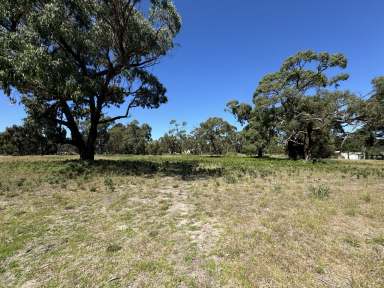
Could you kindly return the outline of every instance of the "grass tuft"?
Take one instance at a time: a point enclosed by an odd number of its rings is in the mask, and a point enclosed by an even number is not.
[[[320,200],[324,200],[330,197],[330,189],[327,185],[323,184],[321,184],[317,186],[310,186],[309,191],[310,191],[310,195],[315,198]]]

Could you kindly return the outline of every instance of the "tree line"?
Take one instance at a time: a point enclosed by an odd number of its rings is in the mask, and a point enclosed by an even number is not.
[[[133,108],[155,109],[168,102],[167,90],[151,70],[174,46],[174,39],[181,29],[182,21],[172,0],[151,0],[147,2],[139,0],[91,1],[5,0],[0,2],[0,88],[12,101],[21,103],[28,114],[23,125],[10,127],[0,135],[0,153],[21,155],[58,153],[64,144],[74,147],[82,160],[93,161],[95,153],[161,154],[168,153],[222,154],[232,152],[238,152],[263,156],[266,152],[283,151],[292,159],[307,159],[328,157],[337,149],[380,149],[384,135],[383,113],[384,109],[384,77],[374,78],[372,92],[364,98],[356,95],[352,92],[340,90],[340,84],[350,76],[343,71],[347,66],[347,59],[343,54],[319,53],[310,50],[300,52],[284,61],[280,69],[262,78],[249,104],[231,100],[226,107],[244,128],[240,131],[222,119],[215,117],[210,118],[190,133],[186,133],[184,125],[173,121],[171,130],[158,140],[151,140],[151,129],[148,125],[135,122],[125,125],[113,123],[129,117]],[[120,115],[108,117],[105,113],[108,108],[126,106],[125,111]]]
[[[120,123],[116,124],[105,124],[99,127],[95,150],[99,154],[112,154],[150,155],[177,154],[210,155],[243,154],[261,157],[266,153],[277,154],[289,153],[284,137],[271,133],[269,140],[258,129],[264,129],[268,126],[251,126],[247,123],[240,130],[223,119],[218,117],[212,117],[203,122],[196,128],[188,133],[186,121],[179,124],[176,120],[172,120],[168,131],[158,139],[152,139],[152,129],[148,123],[141,124],[135,120],[126,125]],[[11,155],[45,155],[63,153],[78,153],[76,147],[68,143],[65,130],[43,122],[37,123],[31,117],[27,117],[21,126],[14,126],[7,128],[5,132],[0,133],[0,154]],[[384,130],[371,129],[371,126],[366,125],[353,132],[346,132],[340,133],[327,131],[329,134],[327,138],[317,136],[316,141],[312,140],[310,153],[312,158],[324,158],[332,156],[336,150],[345,151],[362,151],[368,153],[379,153],[384,151],[384,142],[380,135]],[[250,109],[245,104],[241,104],[232,101],[227,105],[232,109],[236,108]],[[240,113],[237,109],[235,113]]]
[[[105,125],[99,128],[95,151],[100,154],[121,154],[144,155],[148,154],[152,155],[169,154],[213,154],[220,155],[232,152],[241,152],[242,143],[241,134],[235,130],[237,128],[220,118],[214,117],[200,124],[200,126],[189,133],[186,128],[187,122],[179,123],[174,120],[171,121],[169,130],[161,137],[155,140],[152,137],[152,128],[147,123],[141,124],[135,120],[126,125],[120,123],[111,125]],[[26,119],[25,123],[19,127],[15,125],[6,129],[6,131],[0,134],[0,154],[17,155],[42,155],[62,153],[78,153],[75,146],[66,144],[65,131],[54,130],[52,126],[44,129],[31,129],[31,119]]]

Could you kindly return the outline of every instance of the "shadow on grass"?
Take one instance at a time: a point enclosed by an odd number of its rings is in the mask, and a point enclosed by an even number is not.
[[[216,167],[214,168],[207,168],[201,166],[199,161],[193,160],[158,161],[142,160],[125,160],[97,160],[91,163],[89,163],[73,160],[65,161],[65,164],[59,172],[71,178],[83,175],[112,175],[119,175],[123,176],[127,175],[146,176],[152,176],[158,174],[162,176],[178,176],[185,180],[197,178],[218,177],[223,175],[224,169]]]

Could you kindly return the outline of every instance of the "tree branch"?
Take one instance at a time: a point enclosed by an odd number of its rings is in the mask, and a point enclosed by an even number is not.
[[[117,116],[112,118],[106,119],[99,121],[99,124],[105,124],[113,122],[118,120],[127,118],[129,117],[129,113],[131,109],[137,107],[136,103],[135,105],[136,95],[133,100],[132,100],[128,106],[125,114],[120,116]]]

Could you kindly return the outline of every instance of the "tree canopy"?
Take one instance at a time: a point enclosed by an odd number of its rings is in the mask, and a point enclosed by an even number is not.
[[[199,127],[195,129],[193,133],[196,139],[198,139],[202,148],[201,150],[205,151],[209,150],[210,153],[218,155],[223,154],[224,151],[228,152],[230,147],[234,140],[234,136],[237,129],[221,118],[217,117],[212,117],[201,123]],[[208,149],[204,148],[208,145]]]
[[[106,145],[106,152],[113,154],[146,154],[147,146],[151,138],[151,128],[148,124],[144,124],[140,125],[138,121],[133,121],[127,125],[118,124],[111,128],[108,132],[108,141]]]
[[[273,137],[278,136],[285,145],[290,158],[308,158],[327,155],[319,155],[326,152],[326,145],[329,139],[329,132],[342,132],[344,126],[358,120],[352,108],[357,105],[358,98],[349,92],[341,92],[334,89],[339,87],[340,82],[348,79],[348,74],[340,72],[336,73],[330,70],[344,69],[347,65],[347,59],[341,54],[318,53],[311,51],[303,51],[285,60],[279,71],[266,75],[260,82],[253,96],[253,106],[246,104],[241,104],[236,101],[229,102],[227,106],[241,123],[247,122],[245,130],[261,156],[262,150],[268,145]]]
[[[94,156],[98,125],[128,117],[130,110],[135,107],[156,108],[167,101],[166,89],[148,69],[153,65],[174,46],[174,38],[181,28],[181,20],[171,0],[153,0],[149,1],[131,0],[70,0],[66,1],[52,0],[6,0],[0,3],[0,86],[14,101],[20,95],[27,110],[37,111],[57,124],[64,126],[72,133],[70,143],[77,147],[83,160],[92,160]],[[106,108],[122,106],[126,102],[125,114],[109,117],[104,116]],[[88,120],[90,124],[86,135],[80,131],[79,124]],[[148,7],[148,13],[141,7]]]
[[[364,113],[364,116],[366,120],[366,129],[371,132],[376,136],[382,138],[384,137],[384,77],[378,77],[372,80],[373,90],[370,98],[367,100]]]
[[[0,133],[0,154],[11,155],[43,155],[56,154],[58,151],[58,143],[64,142],[66,135],[66,131],[47,121],[39,121],[30,115],[29,115],[20,126],[14,125],[5,129],[4,133]]]

